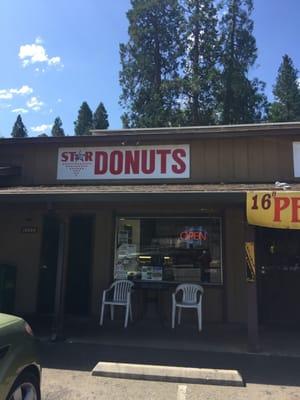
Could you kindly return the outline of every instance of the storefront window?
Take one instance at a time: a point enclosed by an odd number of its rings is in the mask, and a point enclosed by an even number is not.
[[[222,284],[221,218],[125,218],[119,217],[117,222],[114,275],[115,279],[123,279],[186,282],[213,284]]]

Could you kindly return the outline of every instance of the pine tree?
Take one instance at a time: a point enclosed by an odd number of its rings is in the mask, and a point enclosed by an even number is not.
[[[93,129],[106,129],[109,127],[108,116],[106,109],[103,103],[101,101],[100,103],[93,115]]]
[[[275,99],[270,108],[269,120],[273,122],[277,122],[300,121],[300,90],[298,80],[298,70],[294,66],[292,59],[287,55],[285,55],[279,69],[277,79],[273,88],[273,92]]]
[[[127,44],[120,44],[120,50],[121,64],[120,81],[122,92],[119,103],[124,107],[125,111],[122,118],[124,126],[131,127],[154,127],[176,125],[181,112],[178,100],[178,94],[180,90],[179,75],[178,70],[184,50],[183,45],[183,34],[184,22],[183,9],[179,4],[178,0],[131,0],[131,8],[127,14],[129,22],[129,40]]]
[[[52,136],[58,137],[65,136],[64,129],[62,127],[62,121],[60,117],[56,117],[58,118],[55,118],[53,126],[51,132]]]
[[[217,28],[218,21],[217,16],[217,11],[213,0],[185,0],[185,6],[187,18],[186,30],[187,42],[187,51],[185,65],[184,90],[188,97],[187,106],[187,125],[207,125],[214,123],[214,114],[216,107],[216,100],[218,77],[217,64],[219,56],[219,42]]]
[[[14,138],[19,138],[26,137],[28,136],[26,127],[25,126],[23,122],[20,113],[17,117],[17,118],[12,130],[11,135]]]
[[[256,41],[253,35],[253,22],[251,18],[251,14],[253,10],[253,0],[223,0],[224,14],[221,20],[221,65],[222,69],[221,82],[220,101],[221,107],[220,111],[221,117],[221,122],[225,124],[250,123],[257,122],[263,118],[265,114],[267,103],[266,97],[263,93],[265,84],[257,79],[252,80],[248,78],[249,69],[254,65],[257,55]]]
[[[92,135],[90,131],[92,128],[93,119],[93,115],[91,110],[88,104],[84,101],[81,106],[78,113],[77,121],[74,122],[75,127],[74,131],[76,136],[88,135]]]

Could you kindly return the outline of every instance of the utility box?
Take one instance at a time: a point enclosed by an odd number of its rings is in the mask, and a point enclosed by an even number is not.
[[[16,282],[16,267],[12,265],[4,264],[0,264],[0,312],[5,313],[14,313],[15,304]]]

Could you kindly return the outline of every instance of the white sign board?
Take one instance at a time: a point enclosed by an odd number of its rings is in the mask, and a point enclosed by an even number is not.
[[[57,180],[100,180],[149,179],[163,179],[190,178],[190,149],[189,145],[166,145],[107,147],[58,148]]]
[[[294,169],[294,177],[300,177],[300,142],[293,142],[293,151]]]

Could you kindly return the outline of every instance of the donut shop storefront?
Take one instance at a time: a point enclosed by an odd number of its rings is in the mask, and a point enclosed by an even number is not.
[[[149,317],[148,301],[153,287],[158,301],[158,317],[169,325],[171,294],[180,282],[200,283],[204,287],[203,308],[204,323],[233,323],[248,326],[249,339],[255,347],[258,339],[257,286],[255,274],[245,250],[245,244],[254,243],[257,229],[247,223],[246,212],[246,194],[253,191],[274,191],[274,181],[279,177],[289,182],[294,179],[292,145],[300,131],[296,126],[282,128],[281,146],[274,146],[280,128],[252,125],[245,127],[226,127],[163,129],[96,132],[91,136],[82,137],[3,139],[0,144],[0,162],[3,167],[0,180],[0,206],[1,226],[0,241],[2,245],[0,263],[16,267],[16,286],[13,312],[24,315],[74,316],[87,317],[99,316],[99,300],[103,291],[115,279],[127,278],[133,280],[141,295],[133,305],[136,320]],[[287,161],[280,166],[275,163],[280,158]]]

